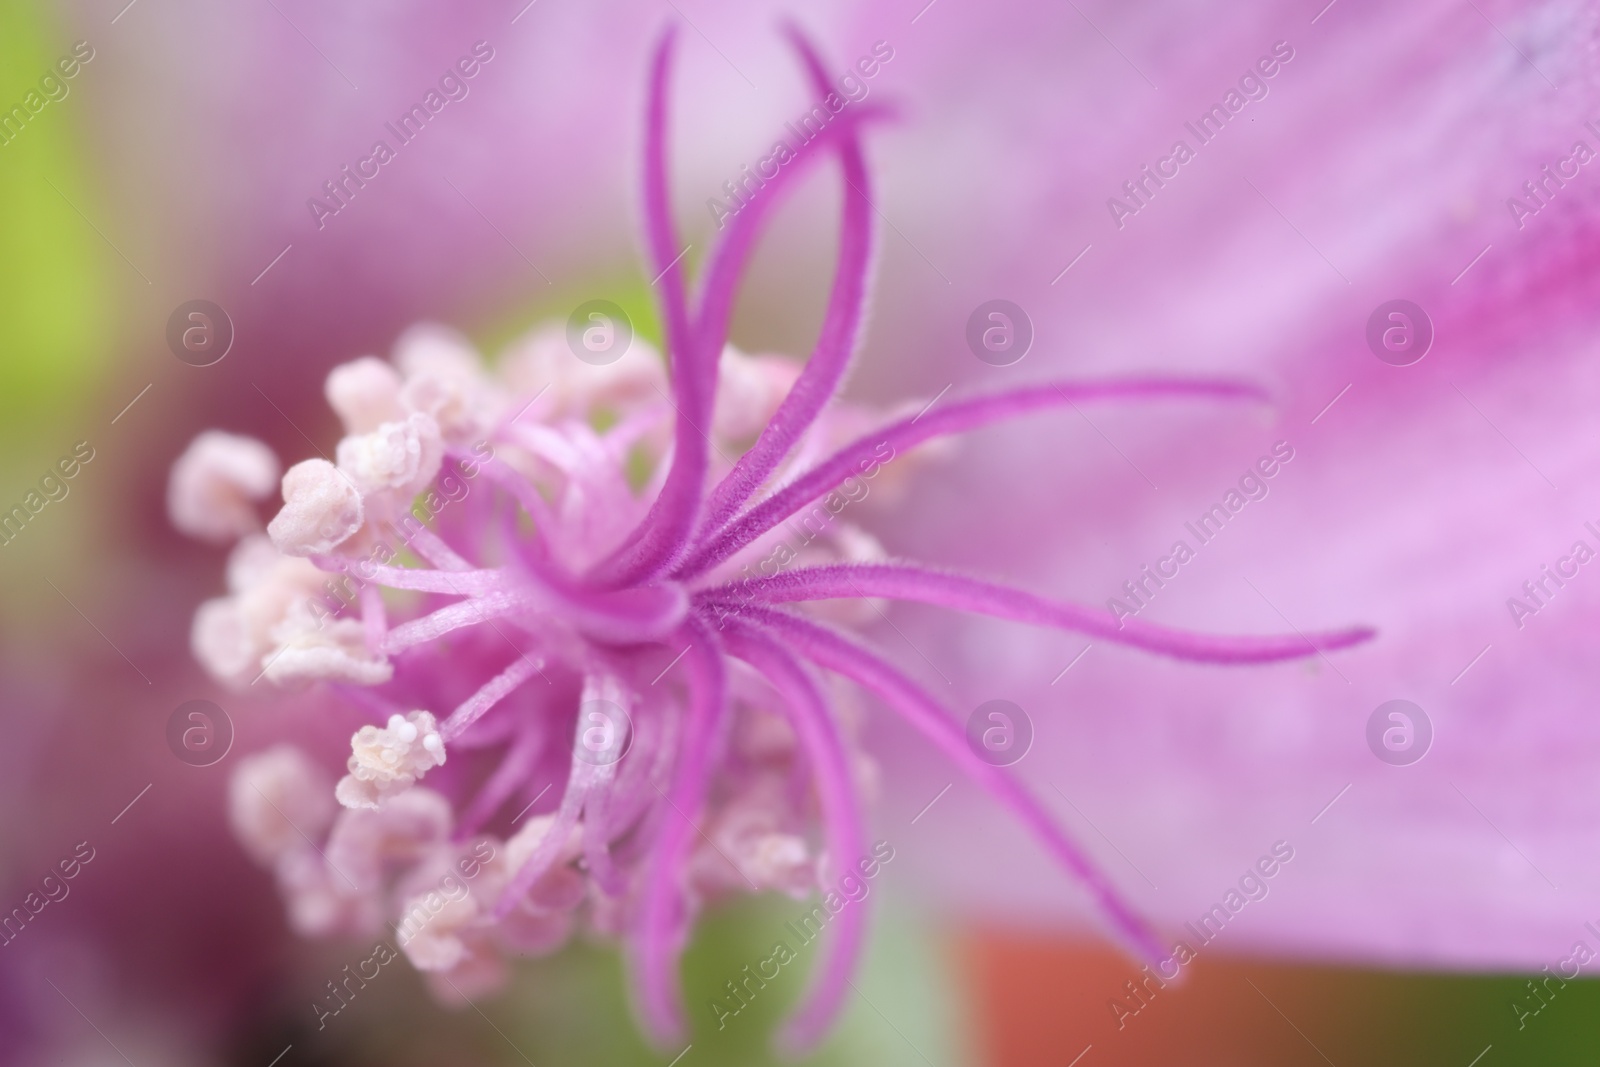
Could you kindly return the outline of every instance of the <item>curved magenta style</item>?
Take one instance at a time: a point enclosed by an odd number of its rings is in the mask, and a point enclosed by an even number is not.
[[[492,912],[500,920],[523,908],[539,880],[580,847],[590,882],[624,913],[633,996],[644,1025],[661,1043],[679,1043],[687,1031],[678,965],[695,917],[687,870],[720,774],[730,770],[727,744],[735,681],[767,685],[791,727],[820,813],[826,871],[846,871],[863,856],[867,817],[854,783],[846,735],[813,670],[819,667],[858,685],[900,715],[1009,810],[1086,890],[1116,936],[1149,961],[1163,957],[1161,940],[1107,876],[1021,784],[970,751],[958,720],[887,660],[783,605],[836,598],[909,600],[1086,634],[1171,658],[1224,665],[1256,664],[1332,653],[1372,638],[1370,628],[1275,636],[1211,636],[1132,620],[909,562],[816,566],[740,582],[717,570],[777,524],[862,469],[933,438],[1078,403],[1137,401],[1261,402],[1266,395],[1248,382],[1173,378],[1046,382],[933,405],[863,436],[763,496],[760,490],[795,451],[839,389],[862,332],[873,252],[872,189],[861,133],[888,109],[840,102],[836,119],[733,218],[710,256],[703,289],[691,307],[684,250],[670,213],[667,92],[675,34],[666,32],[651,63],[645,128],[644,185],[646,268],[659,295],[675,412],[670,465],[644,517],[601,562],[580,572],[561,563],[542,534],[560,519],[529,478],[499,458],[485,462],[485,498],[460,511],[479,518],[450,522],[442,534],[423,529],[406,542],[426,566],[367,565],[361,602],[366,644],[394,659],[394,680],[368,690],[345,685],[338,691],[378,720],[408,708],[454,707],[439,725],[441,740],[495,760],[460,806],[454,832],[468,836],[517,803],[537,804],[535,769],[566,758],[565,782],[546,832],[511,875]],[[843,188],[837,268],[811,357],[756,442],[713,487],[707,438],[733,303],[746,262],[775,205],[814,164],[836,157]],[[816,1043],[837,1015],[861,951],[868,917],[864,901],[847,908],[830,927],[828,954],[783,1038],[796,1051]],[[576,694],[614,693],[629,706],[631,757],[602,765],[584,758],[571,724]],[[788,30],[814,91],[829,94],[827,70],[810,42]],[[410,607],[391,622],[379,586],[405,592]],[[315,559],[324,570],[346,570],[351,562],[336,555]],[[496,440],[515,444],[514,427],[500,426]]]

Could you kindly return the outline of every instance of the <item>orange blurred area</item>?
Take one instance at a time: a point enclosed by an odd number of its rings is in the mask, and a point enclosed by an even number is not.
[[[1384,1064],[1502,1067],[1510,1063],[1594,1063],[1595,990],[1577,982],[1540,1025],[1519,1030],[1508,1007],[1524,979],[1422,975],[1328,967],[1309,967],[1203,953],[1184,968],[1179,981],[1146,987],[1143,1006],[1119,1019],[1110,1005],[1116,997],[1131,1011],[1138,1004],[1126,984],[1143,979],[1138,967],[1110,946],[1033,932],[991,927],[968,929],[956,939],[957,955],[973,1004],[981,1062],[997,1067],[1104,1067],[1161,1064],[1225,1067]]]
[[[1125,983],[1144,977],[1128,958],[1107,946],[1015,931],[979,930],[962,937],[959,950],[978,1006],[980,1048],[994,1067],[1066,1066],[1086,1050],[1079,1067],[1177,1062],[1188,1064],[1298,1063],[1324,1062],[1299,1034],[1275,1015],[1274,1010],[1247,982],[1270,986],[1293,1003],[1311,991],[1304,979],[1294,982],[1296,969],[1200,957],[1188,966],[1178,982],[1146,985],[1143,1007],[1119,1020],[1110,1007],[1114,997],[1132,1009],[1137,1003]]]

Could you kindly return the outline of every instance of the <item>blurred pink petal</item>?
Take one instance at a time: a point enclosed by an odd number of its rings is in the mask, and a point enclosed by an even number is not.
[[[923,490],[892,550],[1007,566],[998,575],[1090,601],[1118,597],[1181,538],[1196,550],[1138,618],[1218,630],[1319,627],[1356,617],[1378,629],[1378,640],[1333,662],[1269,668],[1243,676],[1163,663],[1129,674],[1127,654],[1101,642],[1058,640],[987,622],[952,630],[918,616],[900,624],[973,702],[1004,694],[1033,712],[1037,750],[1018,766],[1177,937],[1220,899],[1276,840],[1291,842],[1296,854],[1220,945],[1409,966],[1540,967],[1588,937],[1580,889],[1596,876],[1586,848],[1600,810],[1581,782],[1596,745],[1587,712],[1586,616],[1600,601],[1579,572],[1521,627],[1506,602],[1581,542],[1600,547],[1588,526],[1597,448],[1585,427],[1599,381],[1590,368],[1592,177],[1545,187],[1547,206],[1521,224],[1506,203],[1582,141],[1592,147],[1594,9],[1573,4],[1389,7],[1340,2],[1317,19],[1268,13],[1209,28],[1197,50],[1194,25],[1084,9],[1161,88],[1154,93],[1124,66],[1102,114],[1059,117],[1062,181],[1012,207],[1062,234],[1055,258],[1019,244],[1011,296],[1036,313],[1035,355],[1057,365],[1123,366],[1159,355],[1262,377],[1280,399],[1270,424],[1163,426],[1129,413],[975,441],[940,491]],[[962,803],[958,784],[932,833],[956,835],[971,852],[955,867],[913,852],[962,899],[1036,915],[1066,915],[1059,884],[987,814]],[[1292,41],[1296,56],[1226,130],[1118,229],[1104,204],[1276,40]],[[1420,364],[1388,367],[1367,350],[1367,317],[1396,296],[1418,302],[1431,317],[1437,339]],[[1386,766],[1367,748],[1367,717],[1391,698],[1415,701],[1433,721],[1433,751],[1411,767]],[[1192,525],[1282,440],[1295,450],[1266,489],[1204,545]],[[1021,447],[1070,458],[1058,476],[1070,489],[1040,494],[989,472]],[[908,764],[891,795],[911,814],[949,778]],[[1067,72],[1034,99],[1069,98]],[[1086,244],[1093,247],[1057,285],[1050,281]]]

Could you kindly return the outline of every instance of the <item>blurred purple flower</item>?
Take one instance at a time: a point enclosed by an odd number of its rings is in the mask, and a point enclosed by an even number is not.
[[[1506,604],[1581,538],[1595,449],[1583,429],[1596,387],[1585,358],[1592,293],[1593,177],[1543,178],[1593,133],[1595,16],[1591,4],[1539,2],[1229,6],[1010,3],[973,9],[943,2],[822,8],[808,14],[838,57],[890,39],[898,55],[874,91],[897,96],[908,118],[873,151],[886,242],[857,396],[932,396],[952,381],[1182,369],[1262,381],[1279,401],[1275,424],[1109,413],[1073,425],[1042,418],[975,438],[946,478],[918,483],[912,509],[869,523],[892,550],[989,570],[1001,558],[1015,580],[1099,604],[1152,564],[1279,439],[1296,459],[1139,613],[1210,630],[1308,629],[1356,618],[1377,626],[1381,639],[1327,667],[1220,672],[1136,660],[988,622],[957,628],[906,609],[895,620],[975,704],[1007,676],[1009,696],[1042,713],[1035,754],[1014,769],[1044,796],[1071,796],[1061,815],[1093,844],[1097,827],[1150,878],[1119,879],[1164,927],[1195,919],[1274,839],[1307,840],[1267,905],[1229,932],[1227,944],[1419,965],[1540,965],[1581,935],[1582,909],[1562,890],[1591,878],[1583,850],[1600,817],[1582,775],[1596,747],[1581,701],[1589,680],[1584,624],[1600,605],[1581,572],[1518,627]],[[377,349],[418,316],[478,321],[547,273],[604,278],[627,250],[627,129],[653,11],[622,3],[567,14],[555,5],[469,6],[443,18],[402,8],[376,26],[336,8],[287,5],[224,26],[180,62],[160,42],[190,40],[222,15],[138,7],[118,27],[144,34],[142,48],[102,51],[108,68],[148,61],[183,91],[118,102],[134,113],[171,113],[185,94],[209,101],[189,200],[156,215],[221,247],[180,267],[199,283],[226,276],[248,330],[206,395],[257,434],[302,447],[238,368],[272,366],[290,391],[281,403],[300,419],[327,364]],[[767,72],[770,8],[684,4],[697,30],[690,98],[717,99],[716,122],[689,122],[678,213],[709,229],[704,203],[779,127],[794,94]],[[962,842],[963,864],[914,848],[901,853],[962,904],[1061,917],[1064,884],[981,805],[961,805],[962,786],[917,828]],[[498,50],[469,99],[448,106],[420,145],[317,232],[304,203],[481,38]],[[777,221],[796,274],[755,275],[743,330],[776,348],[824,297],[793,280],[828,252],[824,236]],[[1125,189],[1282,41],[1294,52],[1225,128],[1139,203]],[[960,340],[971,308],[999,294],[1028,309],[1036,337],[1028,361],[1012,369],[974,365]],[[1365,721],[1379,702],[1412,698],[1435,716],[1436,752],[1408,768],[1385,767],[1366,749]],[[1365,347],[1368,315],[1395,296],[1417,301],[1434,320],[1434,352],[1414,367],[1385,367]],[[158,198],[180,138],[142,164],[107,107],[108,151],[138,200]],[[914,813],[950,779],[915,754],[889,766],[888,816]],[[1040,491],[1034,462],[1016,458],[1044,455],[1061,493]],[[864,744],[895,754],[893,727],[874,724]],[[294,249],[253,287],[249,281],[289,244]]]
[[[258,681],[330,683],[367,718],[336,790],[294,746],[277,747],[241,763],[230,797],[234,827],[249,851],[274,871],[302,933],[372,933],[394,924],[398,946],[448,1000],[466,999],[503,981],[500,954],[547,952],[564,942],[580,909],[591,926],[629,940],[640,1014],[659,1040],[685,1037],[677,963],[699,902],[734,888],[823,894],[833,930],[828,961],[786,1036],[799,1047],[814,1044],[840,1009],[859,948],[865,907],[845,908],[828,886],[870,874],[862,799],[866,762],[805,661],[852,681],[893,708],[1011,810],[1095,899],[1116,932],[1153,963],[1166,946],[1032,797],[968,742],[957,720],[889,661],[782,604],[884,598],[925,602],[1090,635],[1188,661],[1255,665],[1337,651],[1370,638],[1366,629],[1272,637],[1204,637],[1051,601],[1031,593],[854,550],[833,501],[917,443],[1042,410],[1109,400],[1260,400],[1258,390],[1225,381],[1157,379],[1046,382],[921,408],[826,453],[840,417],[822,418],[848,367],[864,313],[872,229],[870,184],[857,129],[874,111],[852,107],[820,58],[796,35],[816,102],[783,165],[744,185],[691,312],[667,186],[666,87],[673,36],[666,36],[652,65],[645,149],[646,242],[665,321],[671,399],[650,351],[627,352],[613,312],[597,359],[584,323],[532,335],[487,376],[461,338],[429,327],[406,334],[391,366],[369,357],[334,369],[325,389],[346,430],[336,457],[301,461],[282,476],[284,505],[260,537],[250,504],[266,495],[278,462],[260,443],[213,431],[199,436],[174,469],[169,501],[175,524],[207,540],[243,537],[229,564],[230,595],[204,604],[195,621],[194,650],[215,677],[244,689]],[[796,376],[725,349],[734,297],[768,212],[812,160],[836,147],[845,185],[837,268],[817,346]],[[829,534],[818,564],[797,567],[778,525],[802,511]],[[318,570],[344,575],[358,620],[315,600]],[[684,684],[657,685],[682,659]],[[344,1007],[333,982],[323,1015]],[[426,565],[396,565],[403,548]],[[563,776],[565,791],[539,804]]]

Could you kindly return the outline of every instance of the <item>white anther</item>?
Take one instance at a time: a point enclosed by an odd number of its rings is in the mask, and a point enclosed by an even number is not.
[[[282,482],[284,506],[268,526],[268,533],[276,547],[286,555],[308,556],[328,553],[358,530],[363,520],[362,497],[354,484],[332,464],[322,459],[310,459],[295,465],[284,474]]]
[[[377,808],[384,799],[409,788],[430,769],[444,762],[445,756],[435,717],[429,711],[417,710],[404,716],[392,715],[386,727],[364,726],[352,737],[352,754],[348,762],[349,773],[336,786],[336,799],[349,808]]]
[[[400,421],[385,422],[371,432],[344,438],[337,447],[338,466],[363,494],[393,489],[408,498],[425,488],[439,472],[443,454],[443,445],[438,425],[430,414],[413,413]]]
[[[277,483],[280,471],[279,461],[268,446],[253,438],[212,430],[199,434],[174,464],[168,481],[167,502],[169,518],[178,530],[195,538],[214,543],[226,543],[261,528],[254,504],[270,495]]]

